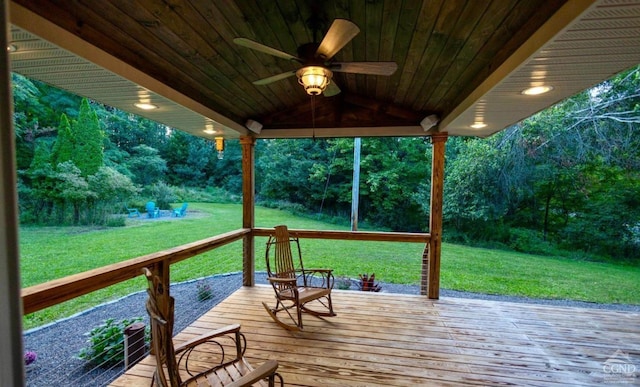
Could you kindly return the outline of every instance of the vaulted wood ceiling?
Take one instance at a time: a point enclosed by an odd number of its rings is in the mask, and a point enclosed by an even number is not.
[[[194,0],[114,0],[90,1],[14,0],[11,4],[12,37],[17,50],[11,54],[15,71],[135,113],[132,103],[143,94],[162,109],[141,114],[201,136],[206,125],[214,126],[228,138],[249,133],[244,124],[251,118],[264,126],[258,137],[299,137],[313,134],[323,136],[425,135],[419,124],[424,117],[434,114],[441,120],[439,129],[462,135],[488,135],[640,61],[638,38],[640,27],[640,3],[633,0],[435,0],[413,1],[389,0],[301,0],[273,1],[247,0],[206,1]],[[360,33],[335,56],[336,61],[395,61],[399,67],[391,77],[334,73],[334,81],[342,91],[334,97],[308,97],[294,76],[265,86],[252,84],[255,80],[297,69],[300,64],[235,45],[233,39],[241,36],[294,55],[298,47],[315,39],[309,20],[313,14],[322,19],[323,34],[335,18],[346,18],[360,27]],[[519,93],[526,86],[552,81],[555,88],[550,96],[527,100]],[[113,82],[102,79],[94,71],[63,59],[83,60],[117,77]],[[33,39],[51,43],[50,54],[33,55]],[[470,130],[468,125],[479,119],[489,124],[487,129]],[[107,93],[108,87],[121,81],[130,85],[128,92],[123,85]],[[56,65],[43,59],[58,49]],[[588,72],[572,67],[589,64]],[[557,45],[571,32],[564,46]],[[69,82],[75,75],[83,81]],[[614,36],[604,31],[619,31]]]

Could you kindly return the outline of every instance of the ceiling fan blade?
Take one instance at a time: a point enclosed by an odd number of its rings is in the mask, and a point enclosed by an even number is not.
[[[330,65],[330,71],[362,74],[377,75],[384,75],[388,76],[393,74],[397,69],[397,64],[394,62],[335,62]]]
[[[332,58],[335,54],[353,39],[360,31],[357,25],[350,21],[345,19],[335,19],[323,39],[316,51],[316,56],[321,57],[325,60]]]
[[[336,95],[340,93],[341,91],[340,89],[335,82],[331,81],[323,92],[324,97],[331,97]]]
[[[268,46],[259,43],[249,39],[243,38],[234,38],[233,40],[235,44],[258,51],[274,56],[289,60],[295,60],[293,61],[302,62],[299,58],[284,52]]]
[[[253,82],[253,84],[258,85],[265,85],[290,77],[296,74],[296,71],[291,71],[272,76],[258,80]]]

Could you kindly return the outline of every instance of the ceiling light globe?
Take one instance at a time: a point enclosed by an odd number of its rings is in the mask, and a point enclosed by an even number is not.
[[[317,66],[308,66],[300,69],[296,73],[299,82],[304,88],[308,95],[318,95],[322,93],[330,82],[333,74],[331,71],[323,67]]]
[[[551,86],[544,85],[542,86],[537,86],[526,89],[521,92],[521,94],[526,95],[538,95],[546,93],[551,91],[554,88]]]

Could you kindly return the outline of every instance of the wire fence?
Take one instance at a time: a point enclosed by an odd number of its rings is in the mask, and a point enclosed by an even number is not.
[[[26,386],[105,386],[125,372],[123,335],[113,334],[112,330],[121,332],[123,327],[118,324],[124,320],[139,320],[149,327],[145,304],[147,296],[146,291],[141,291],[114,301],[100,305],[73,316],[42,327],[25,332],[24,337],[25,351],[36,352],[36,360],[27,366]],[[171,294],[176,300],[174,334],[182,330],[242,286],[242,272],[228,274],[216,275],[171,285]],[[211,290],[211,298],[204,298],[198,295],[203,283]],[[99,350],[81,358],[82,350],[91,346]],[[93,337],[88,333],[101,326],[105,328]],[[257,281],[266,282],[264,274],[257,274]],[[147,344],[144,348],[144,356],[148,354],[149,348]],[[111,325],[106,323],[111,320]]]

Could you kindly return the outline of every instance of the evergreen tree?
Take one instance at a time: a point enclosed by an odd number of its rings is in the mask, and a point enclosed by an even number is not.
[[[75,142],[74,136],[71,130],[71,125],[65,113],[61,114],[60,124],[58,130],[58,135],[54,144],[52,155],[52,162],[54,169],[61,163],[72,160],[75,146],[74,142]]]
[[[76,166],[80,169],[82,176],[87,176],[95,174],[104,163],[104,150],[103,148],[104,134],[100,127],[97,115],[91,108],[87,99],[83,99],[81,104],[77,122],[73,126],[72,130],[75,140],[75,145],[72,160]]]

